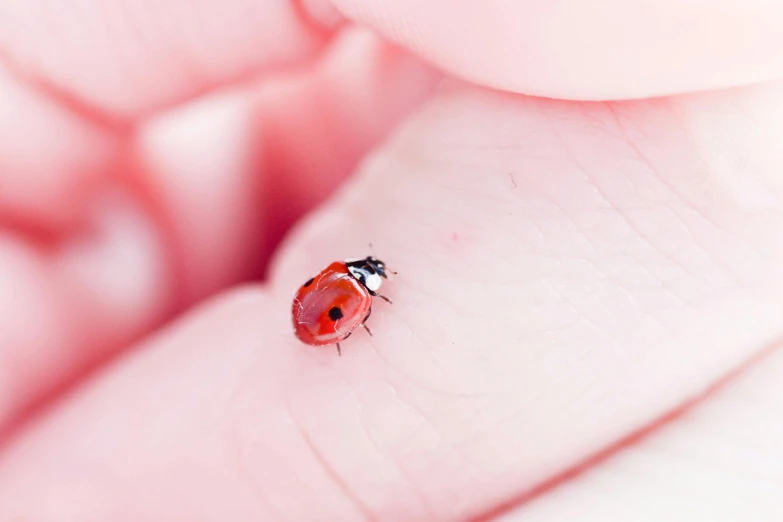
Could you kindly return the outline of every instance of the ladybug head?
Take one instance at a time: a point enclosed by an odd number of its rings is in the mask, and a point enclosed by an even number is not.
[[[381,285],[381,277],[387,278],[387,272],[394,274],[395,273],[387,268],[384,262],[371,256],[365,258],[346,262],[348,270],[359,282],[372,292],[377,291]]]
[[[364,261],[366,262],[368,266],[372,267],[376,273],[385,278],[387,278],[387,272],[395,273],[387,268],[384,262],[369,255]]]

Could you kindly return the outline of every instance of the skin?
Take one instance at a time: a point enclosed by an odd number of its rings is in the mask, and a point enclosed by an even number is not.
[[[762,0],[615,2],[487,2],[388,0],[147,2],[0,2],[0,338],[0,520],[84,521],[209,520],[454,520],[501,517],[506,520],[779,520],[783,359],[777,351],[783,330],[783,148],[783,65],[780,3]],[[290,332],[291,297],[300,284],[331,260],[366,255],[368,244],[400,274],[382,288],[395,305],[374,307],[373,336],[353,335],[342,351],[303,347]],[[238,284],[265,274],[265,283]]]

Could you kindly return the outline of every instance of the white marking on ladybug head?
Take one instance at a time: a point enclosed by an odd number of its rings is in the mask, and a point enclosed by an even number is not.
[[[366,287],[371,292],[375,292],[380,288],[382,281],[381,276],[373,270],[363,266],[349,266],[348,269],[350,274]]]
[[[380,287],[382,283],[382,277],[376,273],[372,273],[367,275],[366,279],[363,284],[371,291],[377,291]]]

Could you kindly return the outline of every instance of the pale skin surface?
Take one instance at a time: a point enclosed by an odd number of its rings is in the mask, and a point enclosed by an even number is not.
[[[31,1],[0,1],[0,373],[0,520],[71,521],[244,520],[457,520],[502,512],[506,520],[780,520],[783,363],[776,346],[783,332],[783,83],[783,8],[771,0],[675,1],[559,2],[507,1],[313,0],[294,7],[285,0]],[[290,302],[295,288],[332,260],[367,255],[372,241],[375,254],[400,273],[381,288],[395,304],[374,302],[370,337],[359,331],[343,344],[343,355],[299,345],[290,330]],[[347,175],[351,179],[277,245],[287,226],[316,205]],[[234,288],[270,261],[267,283]],[[183,309],[189,312],[150,337],[150,330]],[[384,37],[404,43],[414,54],[389,47]],[[582,472],[567,483],[556,478],[576,468]],[[336,35],[352,23],[366,29]]]

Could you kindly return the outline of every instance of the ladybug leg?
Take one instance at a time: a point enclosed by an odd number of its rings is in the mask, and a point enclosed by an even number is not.
[[[338,355],[341,355],[341,349],[340,344],[338,341],[336,344]],[[350,337],[353,332],[349,332],[346,336],[341,339],[341,341],[343,341]]]
[[[372,311],[371,307],[368,312],[361,325],[367,332],[370,336],[373,336],[372,332],[366,324],[366,323],[370,316]]]
[[[373,291],[369,291],[370,294],[375,297],[378,297],[384,300],[390,304],[393,304],[391,300],[384,296]]]

